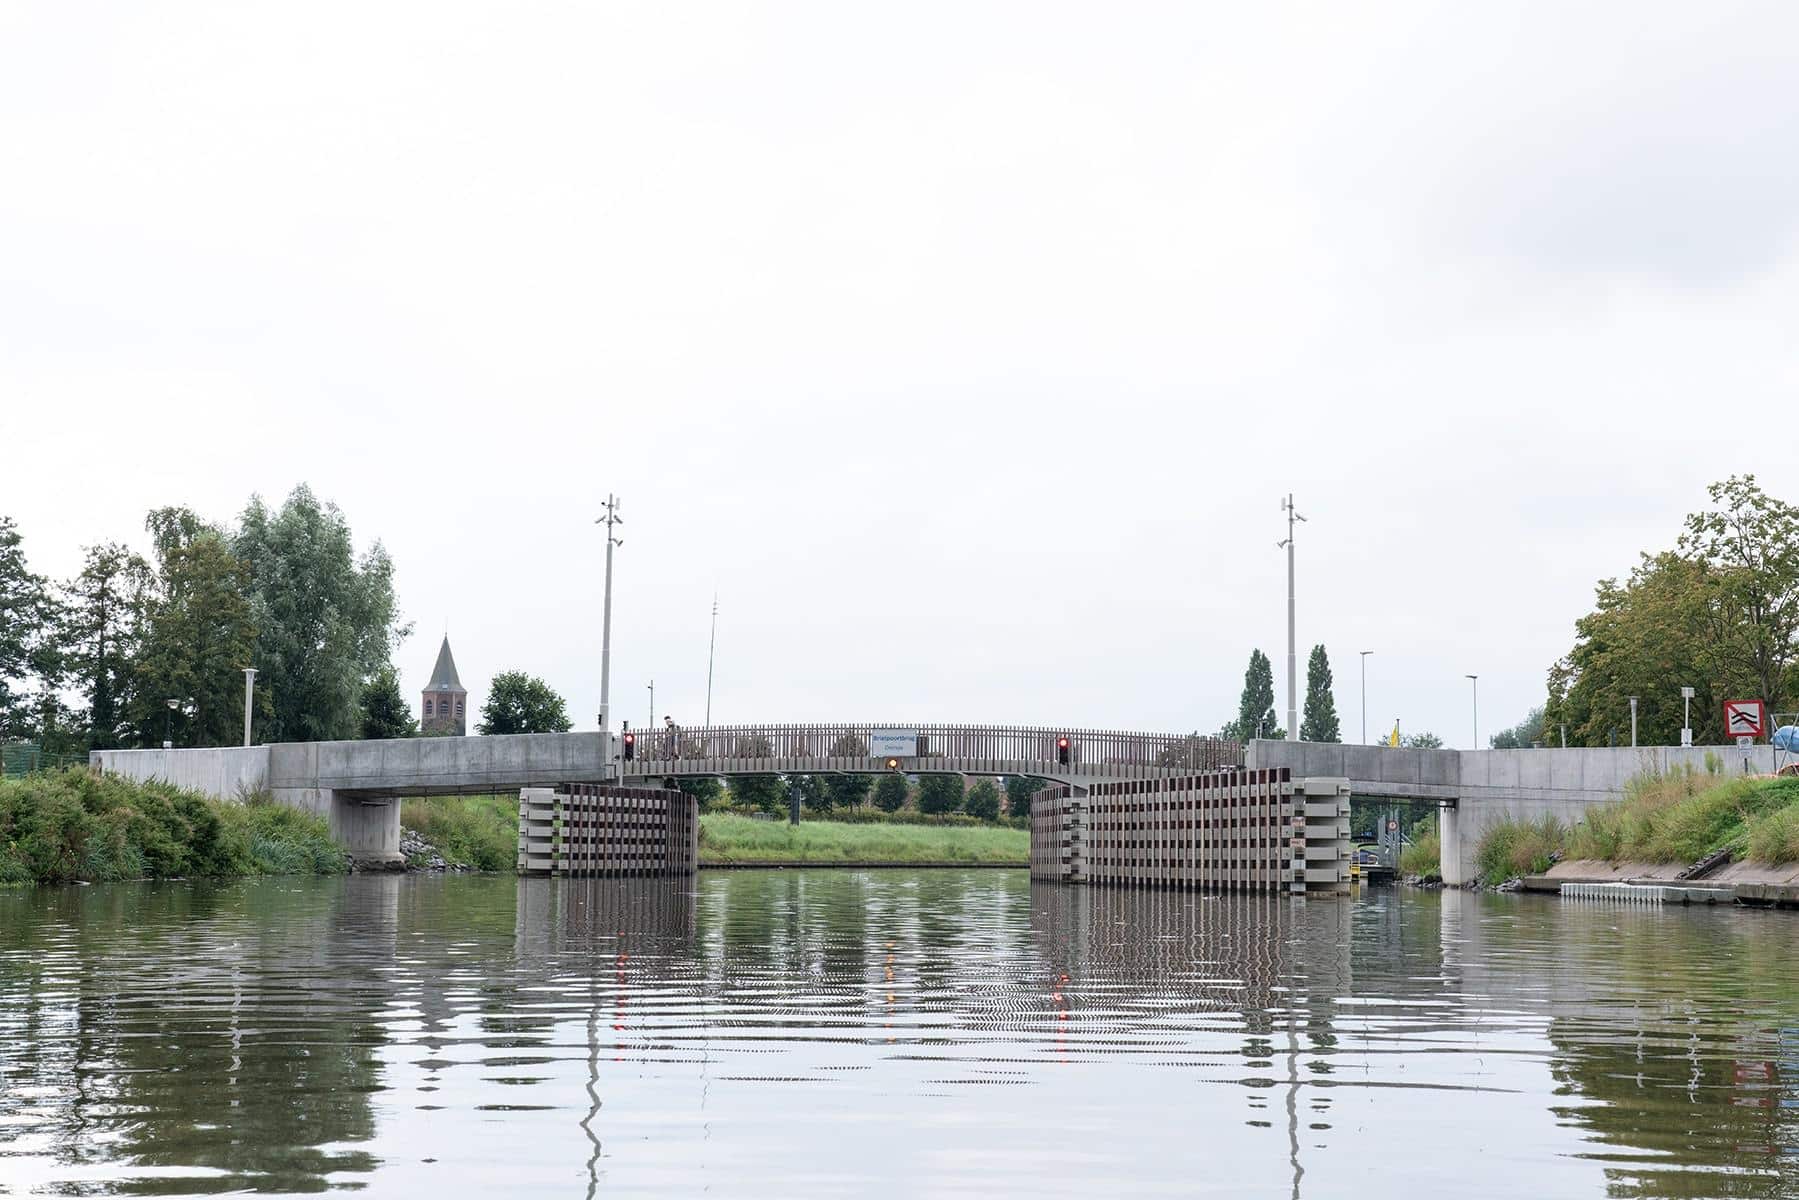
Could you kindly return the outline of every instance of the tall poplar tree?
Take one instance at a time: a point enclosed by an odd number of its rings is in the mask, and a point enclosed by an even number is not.
[[[1245,741],[1257,737],[1280,738],[1285,736],[1275,712],[1272,667],[1270,658],[1256,648],[1252,653],[1246,670],[1238,717],[1229,730],[1237,739]]]
[[[1325,648],[1322,644],[1314,646],[1309,657],[1307,672],[1307,690],[1300,730],[1300,739],[1309,742],[1337,743],[1341,741],[1340,725],[1334,702],[1333,690],[1333,677]]]

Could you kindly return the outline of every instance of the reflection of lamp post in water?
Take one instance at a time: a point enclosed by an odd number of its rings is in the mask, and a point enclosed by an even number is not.
[[[167,713],[165,715],[165,738],[163,744],[165,750],[172,749],[172,716],[178,707],[180,702],[178,698],[166,698]]]

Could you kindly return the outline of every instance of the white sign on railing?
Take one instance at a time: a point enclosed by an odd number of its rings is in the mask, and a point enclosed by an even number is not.
[[[869,737],[869,755],[876,758],[897,757],[914,757],[917,753],[918,730],[900,730],[877,729],[871,731]]]

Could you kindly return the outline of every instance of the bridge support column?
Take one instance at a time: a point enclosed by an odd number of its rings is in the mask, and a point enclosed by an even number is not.
[[[1440,869],[1445,886],[1460,887],[1467,883],[1462,861],[1462,823],[1460,810],[1454,802],[1439,804]]]
[[[400,823],[401,801],[399,797],[354,796],[330,788],[274,788],[273,797],[276,802],[314,813],[326,819],[333,840],[350,854],[358,870],[401,869],[405,859],[400,851]]]

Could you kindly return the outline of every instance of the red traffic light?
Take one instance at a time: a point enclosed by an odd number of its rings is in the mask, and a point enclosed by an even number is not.
[[[629,761],[634,759],[635,738],[635,734],[631,732],[626,732],[622,735],[623,753],[623,758]]]
[[[1057,758],[1060,765],[1070,765],[1070,739],[1066,736],[1057,738]]]
[[[1060,737],[1057,742],[1058,749],[1067,749],[1070,744],[1068,737]]]

